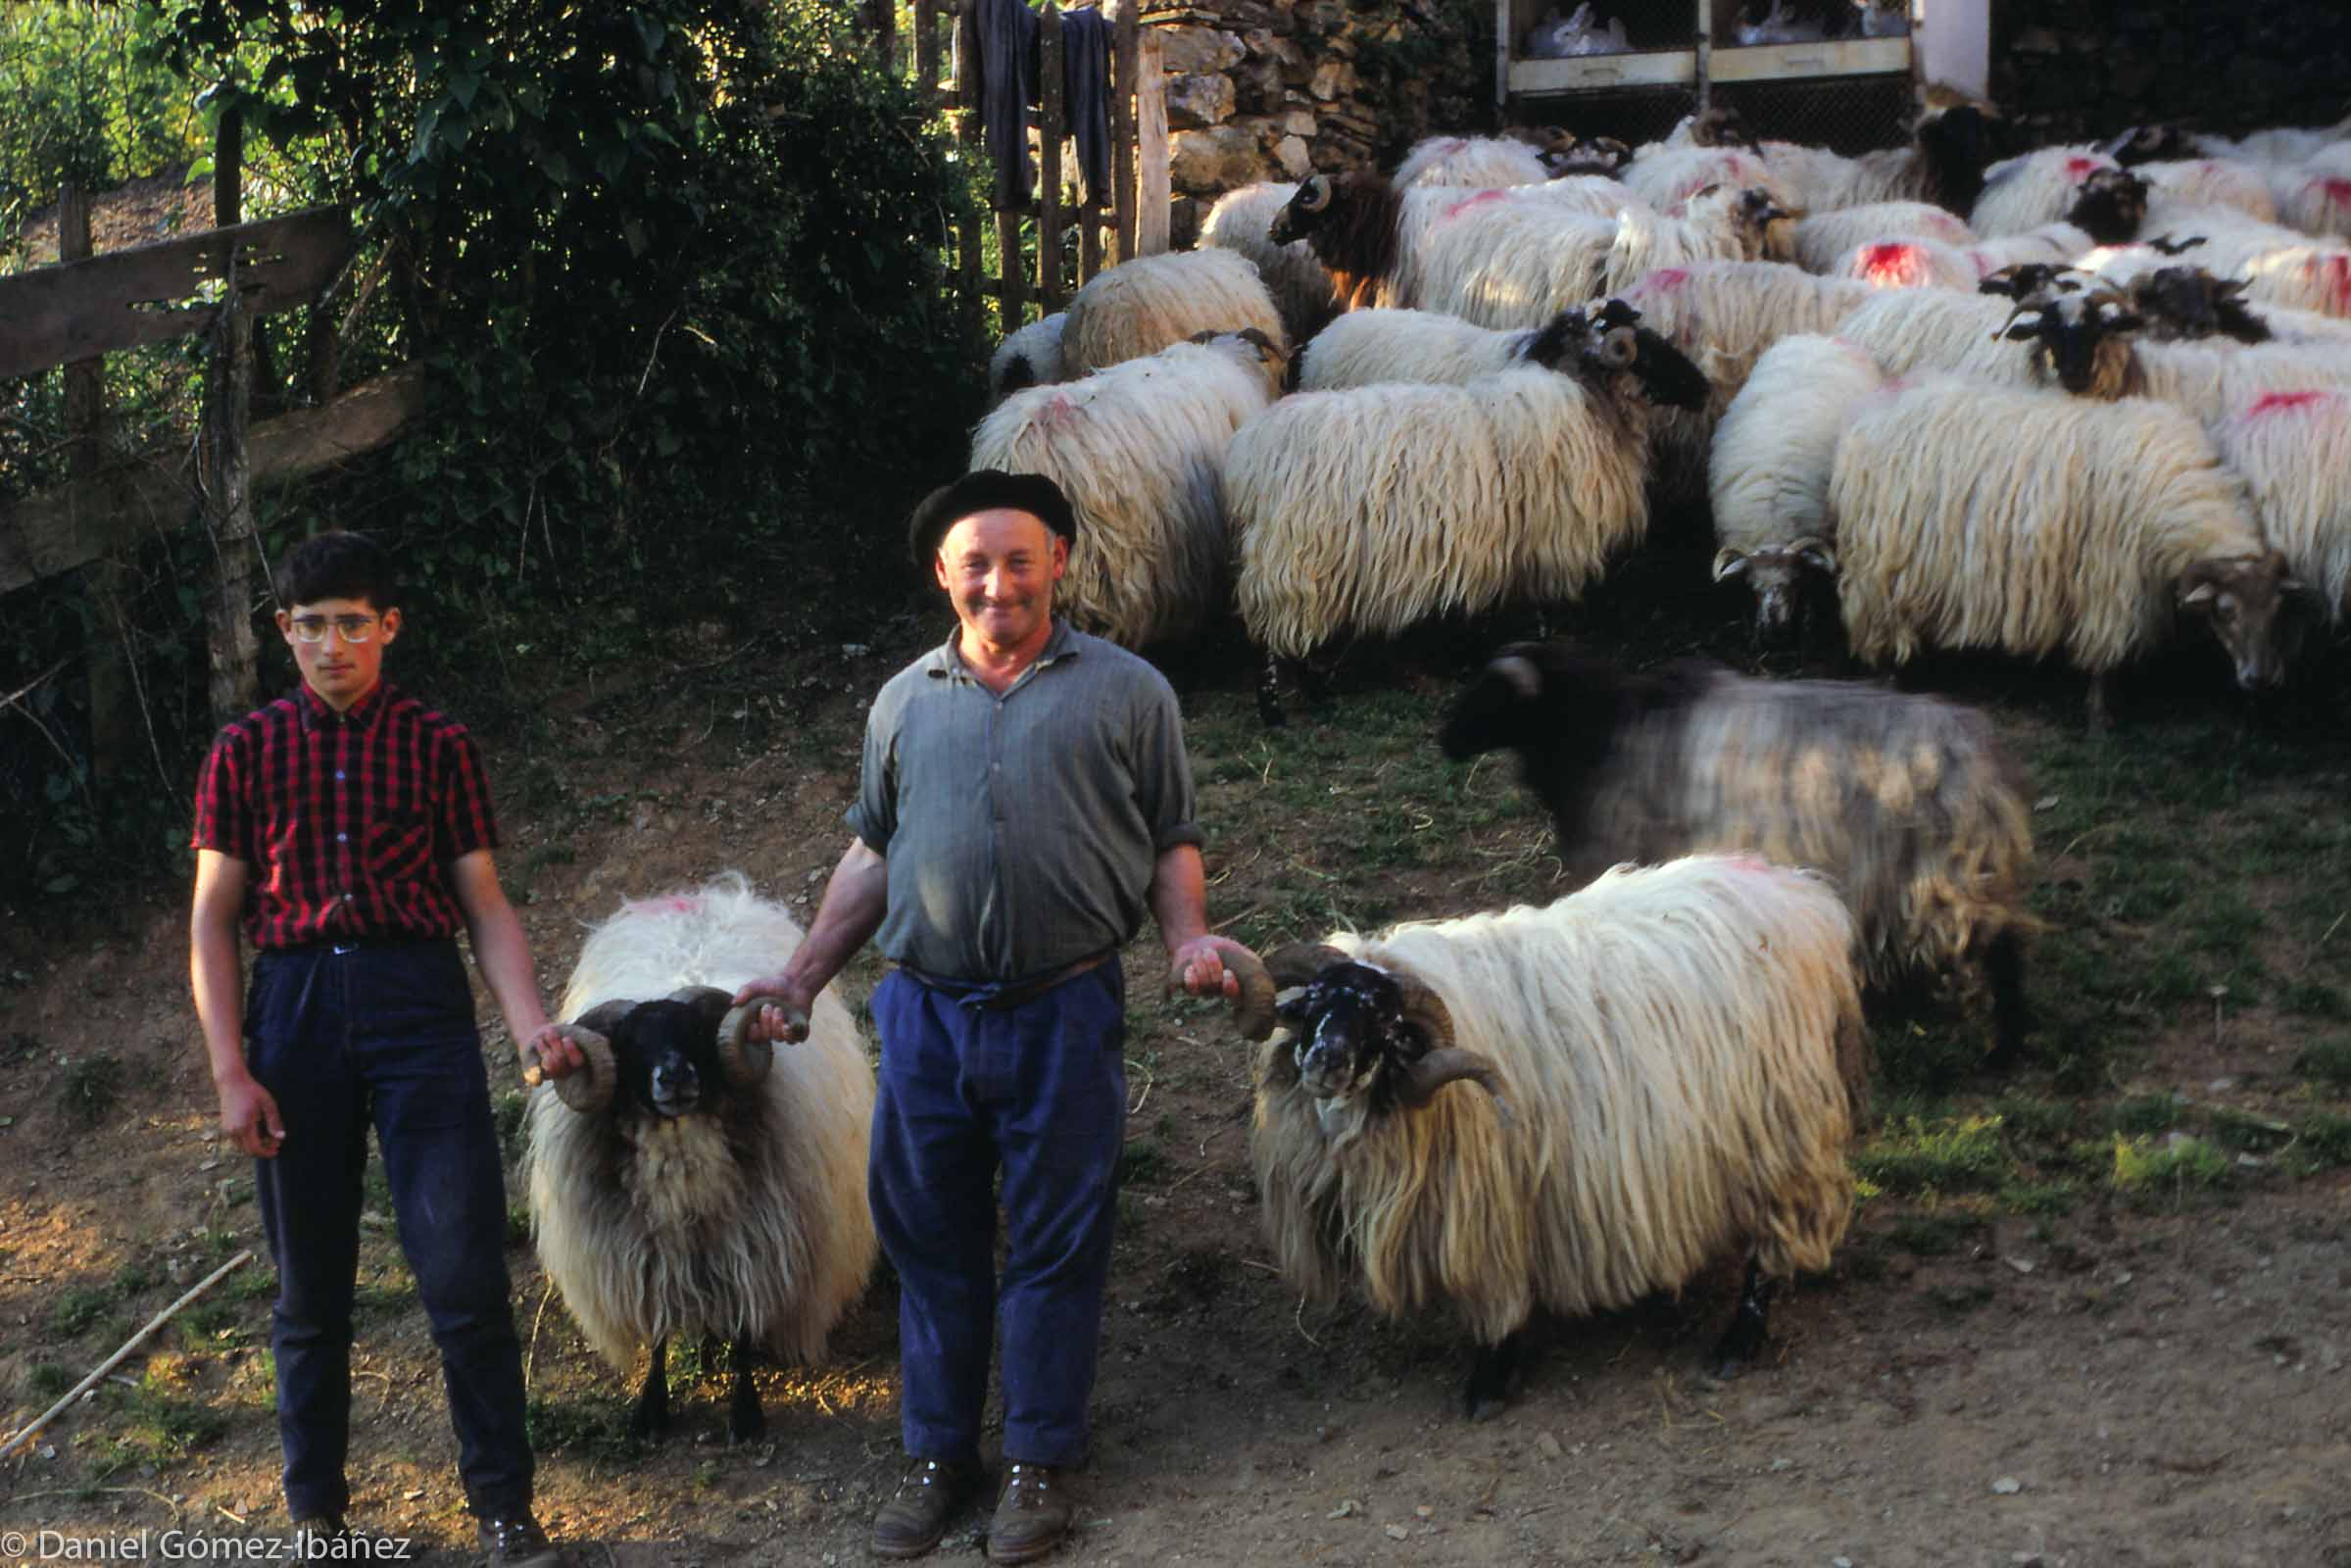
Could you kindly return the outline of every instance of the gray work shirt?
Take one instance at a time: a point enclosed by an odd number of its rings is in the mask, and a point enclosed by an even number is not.
[[[859,798],[847,816],[857,837],[887,859],[889,905],[876,941],[887,957],[941,978],[1006,983],[1041,976],[1131,941],[1148,913],[1147,893],[1159,854],[1178,845],[1201,843],[1176,698],[1164,678],[1137,655],[1058,621],[1038,660],[1001,696],[979,681],[959,658],[955,637],[893,676],[873,703],[865,732]]]

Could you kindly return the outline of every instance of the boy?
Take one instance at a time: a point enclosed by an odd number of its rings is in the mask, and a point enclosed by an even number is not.
[[[205,762],[196,794],[191,980],[226,1137],[256,1158],[257,1201],[280,1280],[271,1331],[285,1489],[298,1549],[322,1556],[346,1540],[351,1322],[367,1128],[374,1124],[407,1254],[440,1352],[463,1477],[491,1564],[550,1568],[561,1560],[530,1512],[533,1467],[503,1250],[506,1195],[470,991],[454,938],[461,922],[522,1057],[561,1077],[581,1059],[545,1017],[525,933],[496,879],[490,795],[467,731],[381,680],[383,654],[402,627],[388,559],[367,537],[326,532],[294,548],[279,566],[276,622],[303,679],[298,690],[223,729]],[[240,926],[258,952],[247,997],[238,992]]]

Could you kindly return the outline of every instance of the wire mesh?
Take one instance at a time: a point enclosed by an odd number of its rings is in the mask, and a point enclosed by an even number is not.
[[[1715,106],[1735,109],[1748,129],[1760,139],[1778,139],[1824,147],[1847,156],[1907,142],[1915,116],[1912,84],[1906,74],[1806,78],[1714,84],[1710,100]]]

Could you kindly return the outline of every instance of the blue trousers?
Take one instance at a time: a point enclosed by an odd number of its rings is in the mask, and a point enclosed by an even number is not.
[[[286,1137],[276,1156],[256,1161],[258,1206],[279,1278],[271,1337],[287,1502],[295,1518],[345,1512],[353,1306],[367,1128],[375,1127],[403,1246],[438,1347],[467,1498],[482,1517],[510,1517],[531,1503],[533,1463],[524,1425],[524,1396],[504,1253],[506,1192],[469,986],[453,941],[334,952],[324,947],[259,956],[245,1011],[249,1069],[277,1102]]]
[[[993,1334],[1002,1330],[1005,1459],[1060,1467],[1083,1462],[1111,1247],[1125,1113],[1123,978],[1115,958],[1011,1009],[986,1010],[952,987],[923,983],[900,969],[884,979],[870,1002],[883,1045],[869,1164],[869,1197],[881,1244],[900,1276],[904,1444],[910,1456],[955,1461],[976,1460]],[[999,1167],[1008,1254],[1000,1280],[995,1263]]]

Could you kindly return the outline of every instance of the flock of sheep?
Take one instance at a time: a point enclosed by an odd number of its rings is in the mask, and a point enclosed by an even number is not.
[[[970,465],[1051,474],[1081,523],[1057,610],[1130,647],[1181,640],[1234,610],[1267,662],[1260,707],[1278,722],[1277,669],[1352,634],[1394,634],[1437,615],[1575,600],[1643,540],[1657,497],[1707,501],[1717,536],[1713,575],[1752,586],[1762,632],[1791,625],[1810,592],[1833,590],[1852,655],[1881,667],[1939,647],[2064,655],[2093,682],[2200,618],[2252,688],[2280,678],[2295,616],[2351,610],[2351,124],[2222,141],[2153,129],[1994,161],[1998,120],[1977,103],[1935,103],[1908,146],[1859,158],[1746,137],[1727,115],[1697,116],[1647,148],[1551,135],[1431,140],[1396,171],[1249,187],[1220,201],[1196,251],[1127,262],[1000,347]],[[1754,1354],[1775,1282],[1826,1265],[1853,1207],[1846,1150],[1867,1104],[1863,993],[1939,980],[1988,1000],[1994,1061],[2026,1049],[2028,791],[1979,712],[1862,682],[1750,679],[1696,662],[1637,673],[1547,642],[1502,648],[1444,717],[1445,755],[1516,752],[1579,890],[1552,904],[1285,946],[1246,975],[1236,1024],[1259,1048],[1252,1154],[1268,1239],[1287,1279],[1311,1295],[1353,1287],[1389,1313],[1450,1304],[1477,1344],[1463,1403],[1476,1416],[1501,1402],[1533,1308],[1582,1315],[1683,1285],[1720,1256],[1744,1254],[1747,1278],[1717,1362]],[[661,1340],[691,1330],[809,1356],[871,1265],[874,1242],[857,1181],[872,1082],[837,1003],[806,1044],[748,1064],[717,994],[781,960],[799,932],[738,883],[626,906],[589,945],[564,1006],[606,1050],[586,1086],[543,1089],[532,1106],[533,1202],[548,1266],[593,1340],[618,1362],[654,1348],[640,1423],[660,1424]],[[715,1083],[700,1128],[679,1128],[646,1088],[661,1055]],[[757,1430],[757,1397],[738,1385],[735,1430]],[[745,1223],[755,1205],[788,1208],[791,1223]]]

